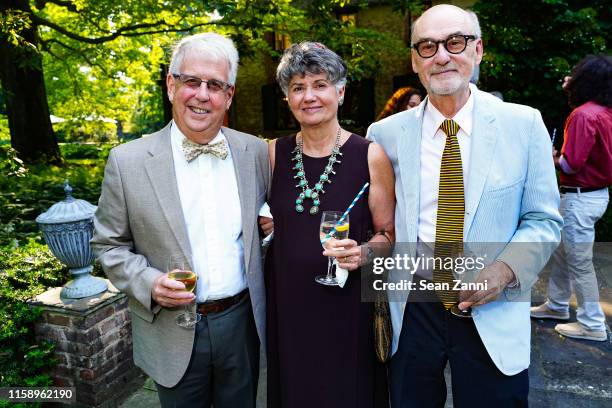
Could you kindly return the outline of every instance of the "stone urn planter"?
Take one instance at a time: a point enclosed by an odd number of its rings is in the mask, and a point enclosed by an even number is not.
[[[93,234],[93,217],[97,207],[84,200],[76,199],[72,196],[72,189],[67,180],[63,185],[66,193],[66,199],[53,205],[45,212],[39,215],[36,220],[52,253],[63,263],[68,266],[74,278],[63,287],[60,294],[62,298],[73,299],[78,299],[98,294],[107,290],[107,283],[104,279],[91,276],[94,258],[89,242]]]

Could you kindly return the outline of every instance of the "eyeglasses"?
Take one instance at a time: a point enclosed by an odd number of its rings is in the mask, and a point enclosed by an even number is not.
[[[437,53],[439,44],[443,44],[446,51],[452,54],[460,54],[466,49],[469,40],[475,40],[477,36],[471,35],[453,35],[444,40],[435,41],[430,39],[417,42],[410,47],[415,49],[420,57],[425,58],[431,58]]]
[[[219,93],[227,91],[232,85],[229,84],[220,80],[214,79],[205,80],[194,76],[183,74],[172,74],[173,77],[188,87],[193,90],[199,89],[202,83],[205,83],[209,92],[212,93]]]

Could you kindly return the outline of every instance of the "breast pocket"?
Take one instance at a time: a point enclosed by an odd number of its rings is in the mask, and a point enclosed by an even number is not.
[[[501,185],[496,185],[486,186],[484,191],[483,197],[492,198],[502,198],[511,196],[512,194],[516,194],[523,186],[524,182],[524,178],[515,181],[510,183],[506,183]]]
[[[471,235],[474,240],[482,242],[492,242],[503,241],[515,231],[519,220],[522,197],[522,191],[524,183],[524,178],[507,184],[485,187],[485,188],[478,205],[472,226]]]

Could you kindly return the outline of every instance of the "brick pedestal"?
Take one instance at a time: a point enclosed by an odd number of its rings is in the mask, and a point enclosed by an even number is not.
[[[36,327],[36,335],[41,340],[49,340],[56,344],[55,353],[59,363],[51,373],[56,386],[67,386],[76,387],[77,406],[98,407],[114,407],[128,390],[130,381],[140,373],[134,365],[132,355],[131,322],[127,305],[127,297],[116,290],[109,281],[109,290],[101,294],[86,298],[66,300],[60,298],[60,288],[53,288],[35,298],[30,305],[43,307],[43,313]]]

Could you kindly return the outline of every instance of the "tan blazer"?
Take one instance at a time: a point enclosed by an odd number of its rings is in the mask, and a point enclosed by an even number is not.
[[[182,308],[170,309],[152,305],[151,292],[154,280],[164,271],[170,254],[191,252],[175,177],[169,124],[160,131],[114,148],[109,155],[98,208],[94,220],[95,230],[91,244],[108,277],[117,288],[128,295],[132,319],[134,362],[159,384],[169,388],[176,385],[186,371],[192,352],[195,329],[185,329],[176,325],[175,318]],[[245,268],[255,320],[261,343],[265,345],[265,294],[257,220],[258,211],[265,200],[270,174],[266,142],[253,136],[223,127],[232,156],[236,174],[241,205]],[[202,208],[206,207],[206,201],[215,197],[202,197]]]

